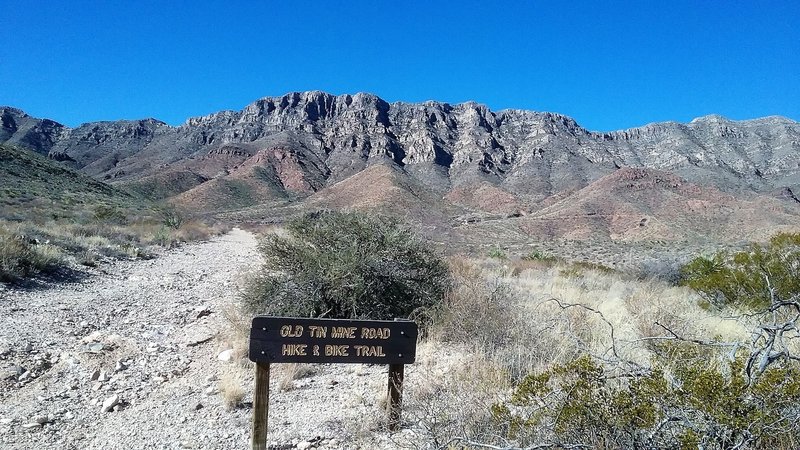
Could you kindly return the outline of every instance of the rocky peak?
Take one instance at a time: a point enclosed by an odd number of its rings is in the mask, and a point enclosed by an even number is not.
[[[0,106],[0,143],[6,143],[25,147],[42,154],[47,154],[50,150],[61,137],[66,127],[52,120],[33,118],[20,109],[6,106]]]
[[[710,124],[731,123],[731,120],[721,115],[717,114],[708,114],[710,115],[701,116],[693,119],[689,124]]]
[[[258,99],[239,111],[225,111],[189,119],[177,129],[152,119],[137,121],[93,122],[71,130],[57,124],[30,118],[20,111],[8,108],[0,110],[3,123],[0,141],[23,142],[21,136],[29,135],[25,144],[68,160],[92,175],[120,174],[132,179],[192,157],[236,154],[242,145],[253,144],[255,149],[282,148],[298,160],[291,170],[312,171],[330,185],[381,161],[391,162],[431,185],[442,186],[489,182],[514,192],[539,198],[564,189],[578,189],[622,166],[674,171],[691,182],[721,183],[772,192],[787,185],[797,190],[796,180],[800,178],[800,124],[785,118],[773,117],[740,122],[713,115],[698,118],[687,124],[672,122],[653,123],[640,127],[604,133],[587,131],[571,117],[555,113],[508,109],[494,113],[485,105],[473,101],[456,104],[428,101],[422,103],[388,102],[370,93],[334,95],[314,90]],[[246,154],[255,154],[248,146]]]

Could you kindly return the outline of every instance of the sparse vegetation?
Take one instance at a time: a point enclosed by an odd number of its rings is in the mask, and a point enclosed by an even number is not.
[[[793,281],[774,266],[769,273],[776,281],[745,292],[761,292],[760,310],[753,310],[753,301],[715,303],[722,311],[701,308],[708,292],[696,292],[651,278],[643,281],[599,266],[554,264],[511,268],[492,258],[468,264],[461,258],[453,265],[455,288],[438,310],[425,349],[444,346],[461,361],[478,361],[483,375],[469,375],[470,384],[456,376],[465,369],[461,362],[451,376],[439,361],[435,384],[410,396],[409,405],[421,440],[440,448],[484,448],[488,445],[510,448],[702,448],[715,449],[798,448],[800,432],[800,377],[800,336],[796,330],[800,307],[796,294],[786,288]],[[796,243],[794,235],[778,235],[765,246],[754,247],[747,256],[739,252],[720,260],[741,264],[759,260],[762,269],[778,262],[796,271],[797,266],[790,258]],[[469,407],[452,407],[452,398],[468,399]],[[751,267],[753,279],[766,275]]]
[[[556,257],[548,253],[535,249],[522,257],[521,259],[528,261],[540,261],[548,263],[554,263],[558,261]]]
[[[506,253],[502,248],[498,247],[493,247],[488,251],[487,255],[488,257],[498,259],[506,259],[507,257]]]
[[[313,317],[372,318],[414,317],[424,324],[420,374],[424,380],[408,393],[406,413],[419,440],[438,448],[479,448],[485,445],[582,448],[798,448],[800,431],[800,333],[800,234],[779,234],[767,243],[697,258],[676,272],[677,259],[643,261],[632,251],[620,252],[619,243],[605,242],[597,248],[566,240],[534,244],[477,246],[484,259],[453,258],[448,265],[406,226],[394,220],[357,213],[325,211],[305,215],[265,237],[259,248],[267,262],[242,294],[249,313]],[[170,247],[184,241],[208,238],[214,231],[201,221],[64,168],[30,152],[1,147],[0,162],[6,174],[0,183],[0,281],[12,281],[40,273],[54,272],[67,263],[94,266],[105,258],[146,258],[153,246]],[[230,410],[239,406],[246,394],[237,373],[227,373],[218,384],[223,405]],[[298,379],[315,374],[314,365],[288,365],[281,368],[280,391],[291,390]],[[239,316],[236,334],[227,338],[239,365],[232,370],[242,370],[247,334],[247,322]],[[667,242],[635,243],[654,255],[672,244]],[[228,183],[233,199],[245,192]],[[679,279],[685,286],[669,284]]]
[[[765,308],[776,302],[796,300],[800,294],[800,234],[781,233],[775,236],[766,244],[755,244],[745,251],[733,252],[721,252],[710,258],[698,257],[682,268],[683,282],[699,292],[709,303],[719,307],[727,305],[755,309]]]
[[[63,256],[58,248],[47,243],[42,243],[35,239],[31,239],[0,224],[0,281],[8,282],[38,273],[54,271],[62,264]]]
[[[142,258],[151,255],[153,246],[170,247],[180,242],[204,239],[223,230],[220,226],[210,226],[199,220],[188,220],[173,208],[161,205],[98,181],[62,166],[33,152],[0,144],[0,257],[2,261],[0,279],[5,282],[17,280],[38,274],[56,272],[60,268],[76,264],[92,267],[104,258]]]
[[[226,372],[221,376],[219,383],[219,389],[223,404],[224,407],[229,410],[234,409],[241,405],[241,403],[245,396],[245,391],[237,374],[233,372]]]
[[[447,264],[427,244],[415,237],[409,228],[394,220],[383,217],[373,217],[354,212],[324,212],[308,214],[291,222],[286,229],[286,234],[271,233],[262,240],[259,248],[266,261],[262,272],[252,280],[250,288],[244,292],[245,303],[252,312],[303,317],[322,317],[387,319],[410,316],[420,309],[428,308],[441,301],[449,285]]]
[[[752,383],[741,375],[745,358],[739,357],[732,362],[708,363],[718,359],[713,355],[707,355],[710,359],[698,358],[698,349],[688,348],[691,358],[675,351],[660,365],[624,372],[614,371],[587,355],[545,371],[529,375],[517,386],[509,401],[497,403],[492,409],[495,418],[505,429],[508,437],[522,443],[556,442],[600,448],[697,448],[724,449],[747,448],[795,448],[798,443],[798,413],[794,407],[800,400],[800,384],[797,367],[772,368]]]
[[[291,363],[289,364],[283,364],[279,366],[280,373],[279,377],[278,386],[279,391],[286,391],[294,389],[294,381],[314,375],[316,372],[313,365],[297,363]]]

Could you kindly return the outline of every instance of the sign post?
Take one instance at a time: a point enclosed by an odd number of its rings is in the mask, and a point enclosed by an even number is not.
[[[267,421],[269,405],[269,393],[270,363],[256,362],[255,389],[253,402],[254,414],[251,445],[253,450],[267,450]]]
[[[250,335],[249,358],[256,363],[252,448],[256,450],[267,450],[267,425],[269,394],[269,375],[271,363],[360,363],[389,365],[388,378],[388,407],[387,416],[389,429],[394,431],[399,427],[404,373],[404,365],[414,363],[418,330],[416,323],[404,320],[386,321],[273,317],[259,316],[253,318]]]

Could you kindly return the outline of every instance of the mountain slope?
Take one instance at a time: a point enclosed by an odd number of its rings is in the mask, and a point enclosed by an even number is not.
[[[182,125],[174,128],[153,119],[83,124],[76,129],[38,123],[5,128],[0,139],[17,142],[38,142],[30,137],[35,129],[57,129],[61,131],[41,134],[36,150],[66,161],[88,174],[110,180],[129,181],[167,171],[181,170],[195,161],[230,147],[254,145],[263,149],[281,147],[294,153],[298,160],[314,161],[313,167],[300,168],[325,187],[359,172],[376,160],[386,160],[401,166],[425,184],[471,185],[477,182],[487,182],[527,201],[540,201],[558,192],[577,190],[620,167],[640,167],[670,171],[694,183],[713,184],[725,191],[779,192],[786,188],[800,192],[800,124],[778,116],[746,121],[731,121],[718,116],[703,117],[686,124],[666,122],[610,133],[588,132],[569,117],[557,114],[517,110],[494,112],[475,102],[453,105],[435,102],[390,104],[371,94],[335,96],[316,91],[260,99],[239,111],[225,111],[188,120]],[[415,173],[417,167],[437,166],[439,171]],[[215,174],[200,174],[211,179]]]
[[[9,107],[0,107],[0,144],[6,144],[14,146],[20,146],[41,154],[47,155],[57,141],[61,139],[65,128],[64,126],[48,119],[37,119],[30,116],[18,109]]]
[[[32,221],[39,222],[64,218],[75,219],[85,210],[96,211],[101,208],[118,209],[135,207],[145,209],[153,206],[126,192],[81,173],[74,171],[29,150],[7,145],[0,145],[0,202],[3,206],[0,219],[15,221]]]
[[[629,241],[654,240],[698,240],[727,241],[756,239],[784,230],[796,229],[800,223],[800,208],[777,199],[757,194],[734,196],[711,187],[697,185],[667,172],[638,168],[623,168],[596,181],[571,195],[519,220],[519,227],[531,235],[549,238],[589,239],[596,238]]]
[[[737,122],[718,116],[704,116],[686,124],[666,122],[606,133],[587,131],[566,115],[520,110],[492,111],[474,101],[455,105],[437,102],[391,104],[369,93],[337,96],[313,91],[259,99],[239,111],[225,111],[190,119],[176,128],[153,119],[90,123],[71,129],[47,120],[34,119],[13,108],[0,108],[3,120],[0,140],[24,145],[94,177],[171,203],[191,211],[232,211],[248,208],[243,216],[273,221],[281,214],[323,207],[367,208],[388,211],[432,224],[494,222],[495,228],[508,224],[504,234],[519,240],[526,236],[596,238],[628,240],[726,237],[741,225],[762,228],[764,233],[800,221],[800,123],[778,116]]]

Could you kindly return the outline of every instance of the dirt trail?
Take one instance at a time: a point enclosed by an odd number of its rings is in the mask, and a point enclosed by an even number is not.
[[[62,448],[67,449],[160,448],[245,448],[249,443],[251,412],[252,371],[246,360],[234,356],[230,362],[220,361],[219,354],[227,349],[243,350],[241,338],[237,349],[228,312],[233,308],[240,276],[260,264],[253,235],[236,228],[228,234],[204,243],[186,245],[148,261],[125,261],[104,267],[103,272],[77,282],[30,290],[7,288],[0,291],[0,449]],[[334,448],[358,448],[348,430],[374,413],[385,377],[385,366],[307,366],[299,376],[289,378],[278,369],[272,381],[270,440],[284,448],[312,444]],[[224,407],[226,386],[242,386],[244,406],[230,410]]]

